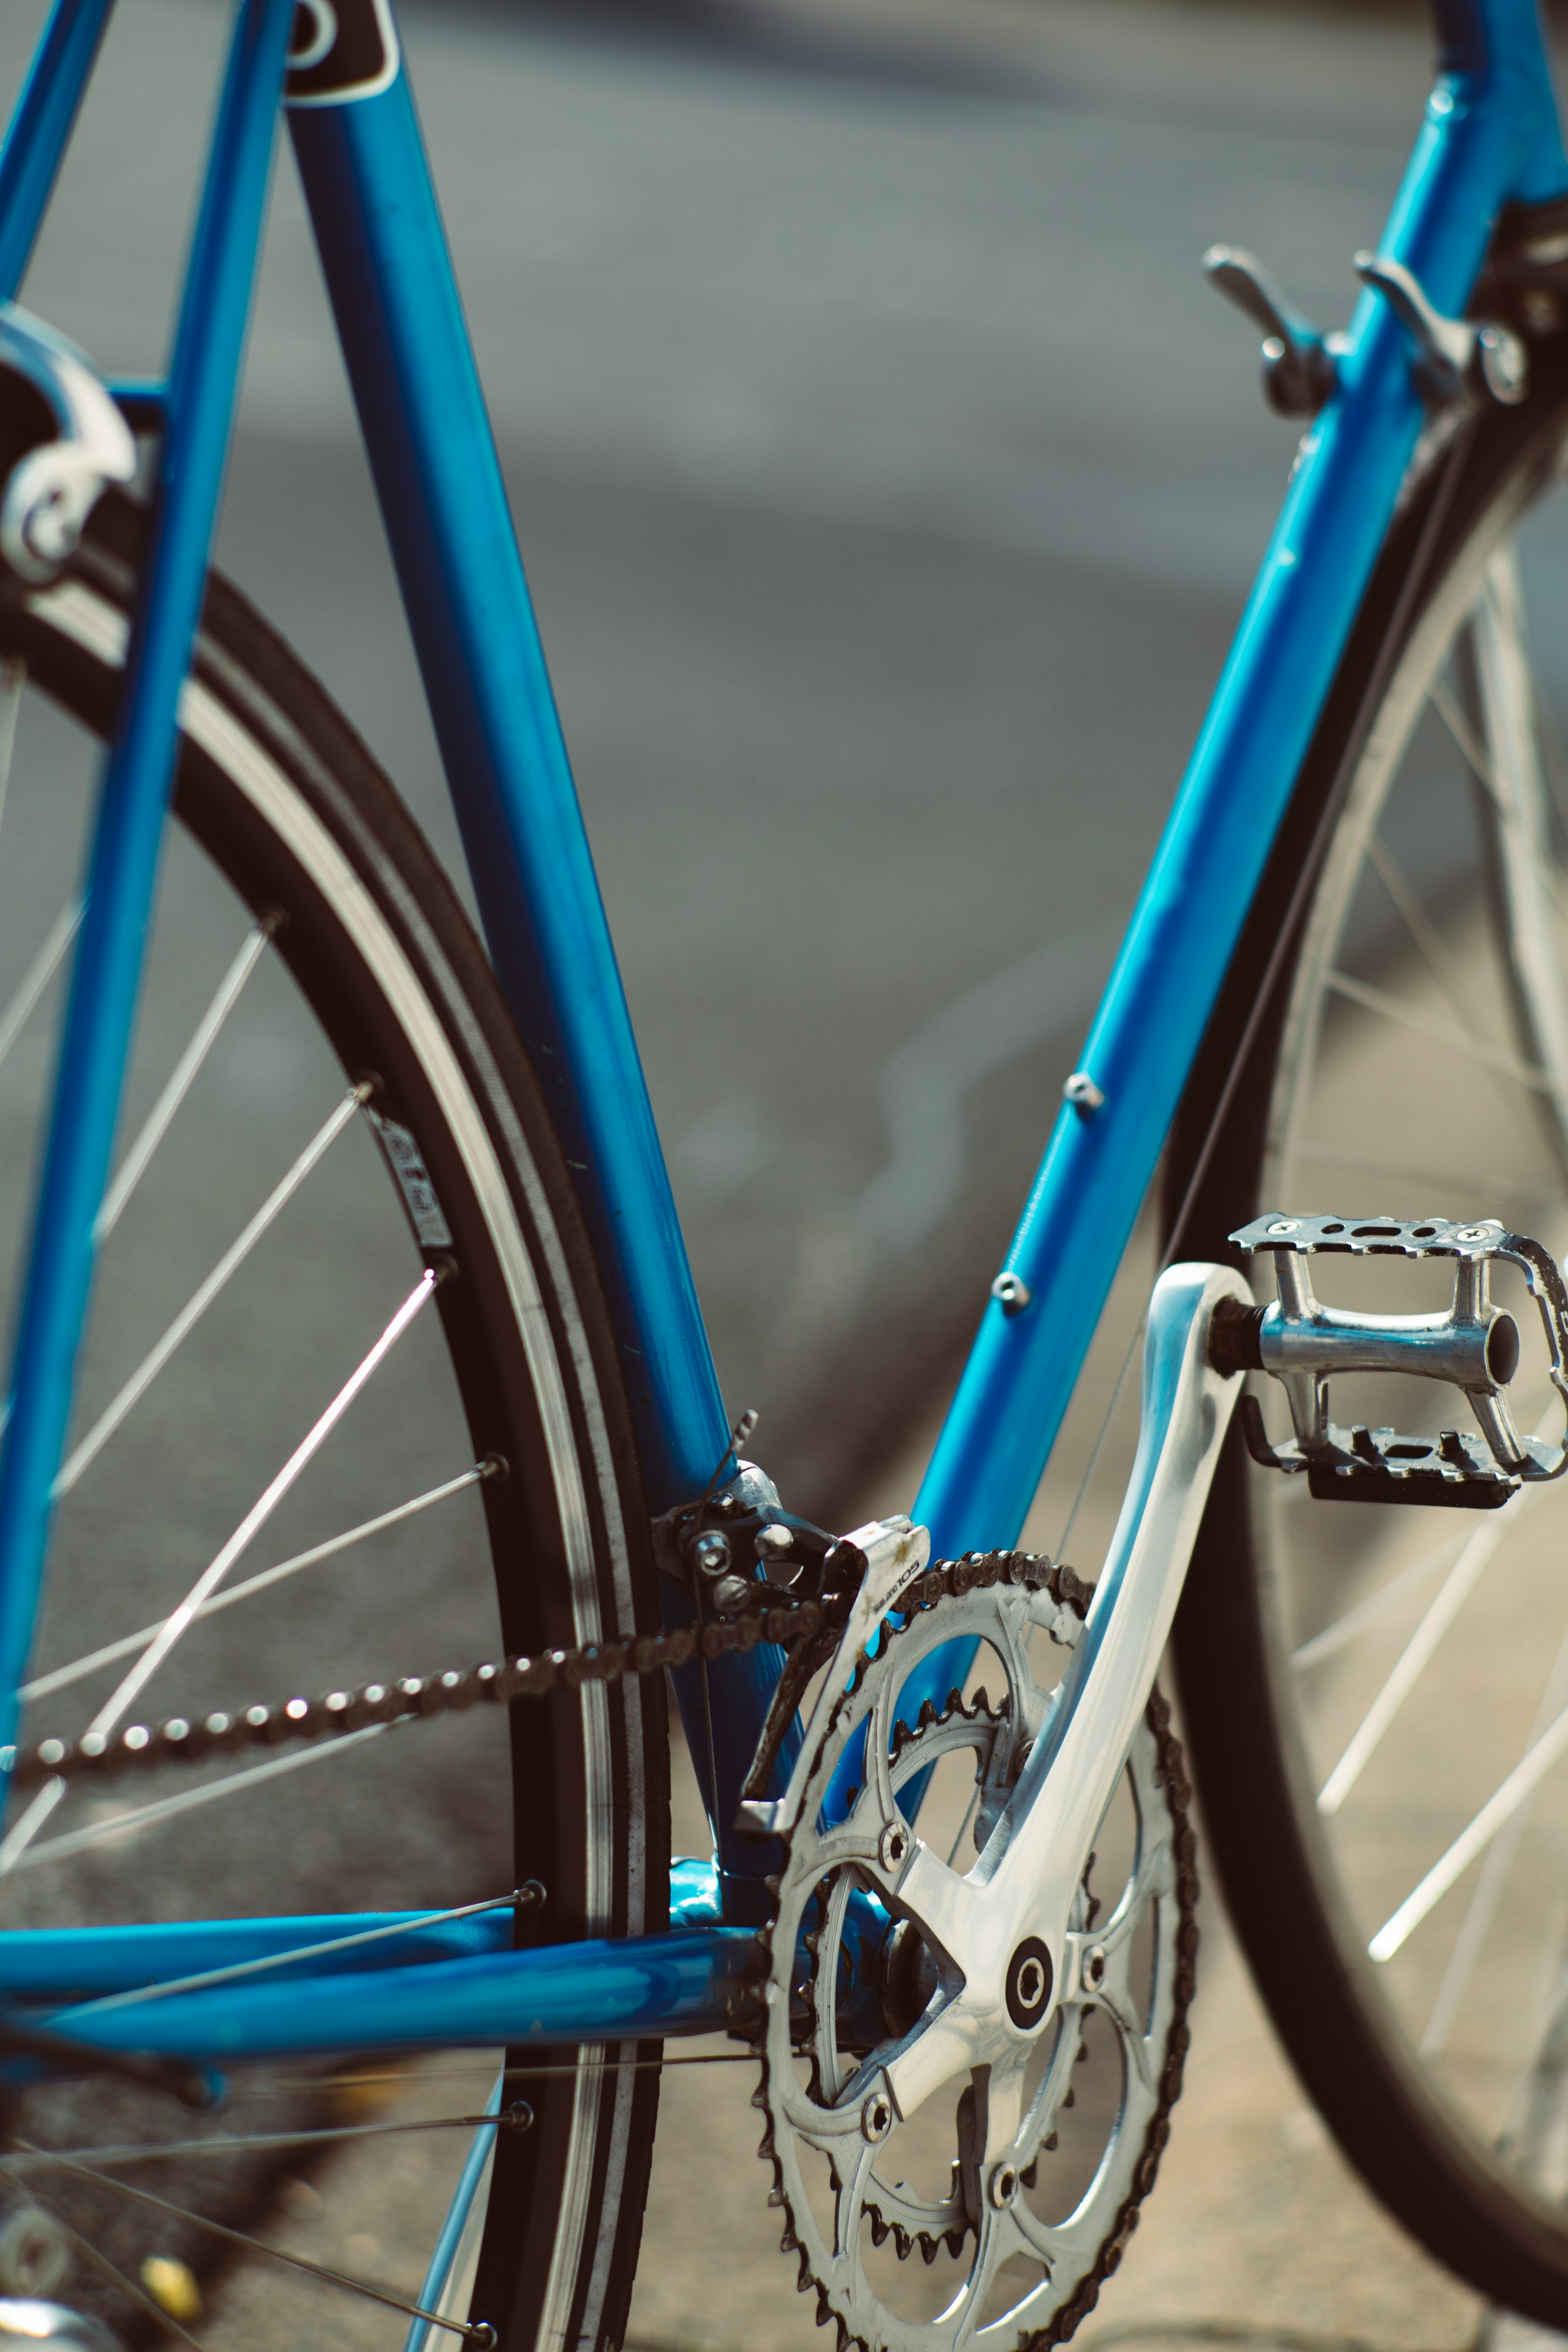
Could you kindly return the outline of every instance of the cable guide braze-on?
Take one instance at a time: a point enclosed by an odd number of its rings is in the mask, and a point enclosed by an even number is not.
[[[1278,1446],[1268,1439],[1257,1398],[1244,1396],[1239,1415],[1249,1453],[1263,1466],[1307,1477],[1312,1496],[1322,1499],[1496,1508],[1524,1484],[1556,1478],[1568,1467],[1568,1446],[1521,1433],[1506,1394],[1521,1356],[1519,1327],[1490,1297],[1490,1267],[1500,1261],[1521,1270],[1541,1314],[1553,1389],[1568,1402],[1568,1291],[1554,1258],[1542,1244],[1506,1230],[1500,1221],[1292,1216],[1272,1212],[1230,1234],[1232,1244],[1249,1255],[1273,1254],[1279,1296],[1273,1303],[1250,1308],[1229,1301],[1216,1317],[1209,1349],[1218,1370],[1262,1370],[1279,1380],[1287,1393],[1295,1435]],[[1453,1302],[1445,1312],[1398,1316],[1354,1313],[1322,1305],[1314,1295],[1306,1260],[1314,1254],[1454,1260]],[[1405,1435],[1391,1427],[1341,1426],[1329,1419],[1329,1380],[1335,1373],[1393,1371],[1445,1381],[1463,1391],[1480,1433],[1447,1427],[1435,1438]]]

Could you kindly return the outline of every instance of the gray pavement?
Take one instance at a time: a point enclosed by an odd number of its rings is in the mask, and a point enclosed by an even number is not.
[[[767,1457],[808,1507],[826,1511],[961,1343],[1004,1244],[1264,540],[1292,441],[1259,399],[1250,332],[1202,286],[1197,257],[1217,234],[1252,243],[1325,319],[1348,307],[1350,251],[1376,232],[1427,71],[1416,25],[1122,5],[699,7],[655,16],[454,6],[409,11],[408,44],[590,823],[727,1394],[767,1412]],[[288,165],[283,166],[223,536],[224,561],[301,646],[398,779],[444,855],[455,846]],[[156,364],[217,61],[222,13],[193,0],[147,0],[117,24],[26,297],[116,366]],[[0,23],[0,81],[15,79],[37,5]]]

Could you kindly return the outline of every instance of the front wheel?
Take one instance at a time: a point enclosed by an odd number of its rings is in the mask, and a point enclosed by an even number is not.
[[[1203,1527],[1176,1631],[1179,1677],[1197,1779],[1231,1913],[1272,2017],[1304,2084],[1369,2186],[1427,2249],[1490,2298],[1560,2329],[1568,2323],[1568,1486],[1535,1487],[1499,1514],[1312,1501],[1301,1481],[1255,1467],[1233,1430]],[[1408,488],[1176,1126],[1164,1194],[1179,1255],[1237,1261],[1227,1234],[1262,1212],[1498,1218],[1563,1254],[1568,1237],[1568,816],[1552,705],[1563,707],[1568,536],[1559,480],[1568,424],[1568,353],[1538,348],[1531,400],[1436,446]],[[1326,1302],[1406,1314],[1444,1305],[1451,1283],[1438,1267],[1314,1257],[1313,1279]],[[1334,1419],[1428,1433],[1466,1413],[1451,1390],[1361,1377],[1333,1383]],[[1272,1432],[1290,1429],[1277,1383],[1253,1381]],[[1556,1436],[1540,1378],[1519,1409]]]

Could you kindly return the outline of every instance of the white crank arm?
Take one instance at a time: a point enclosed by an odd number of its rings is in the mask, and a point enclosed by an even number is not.
[[[1091,1849],[1114,1790],[1164,1652],[1241,1378],[1214,1370],[1207,1354],[1210,1320],[1221,1298],[1252,1305],[1240,1274],[1214,1265],[1180,1265],[1164,1274],[1151,1298],[1144,1356],[1141,1434],[1134,1465],[1103,1575],[1055,1706],[984,1855],[967,1879],[946,1868],[917,1837],[898,1877],[886,1881],[894,1907],[925,1925],[927,1897],[935,1939],[963,1977],[963,1987],[887,2062],[886,2078],[900,2114],[907,2116],[952,2069],[950,2056],[921,2045],[965,2036],[971,2063],[985,2063],[994,2037],[998,2059],[1014,2040],[1005,2003],[1009,1966],[1025,1938],[1038,1939],[1049,1952],[1058,1999],[1073,1996],[1067,1921]]]

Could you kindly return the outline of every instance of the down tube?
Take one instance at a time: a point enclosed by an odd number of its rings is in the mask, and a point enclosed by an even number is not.
[[[1309,430],[1291,491],[1082,1057],[1104,1103],[1089,1119],[1062,1111],[1007,1261],[1032,1295],[1021,1314],[990,1304],[915,1507],[941,1554],[1010,1545],[1021,1528],[1207,1024],[1375,560],[1423,418],[1411,382],[1411,344],[1380,296],[1366,294],[1353,315],[1337,395]],[[1379,250],[1413,269],[1441,311],[1462,312],[1500,204],[1516,193],[1544,201],[1568,183],[1532,8],[1490,0],[1484,8],[1456,8],[1448,54]]]

